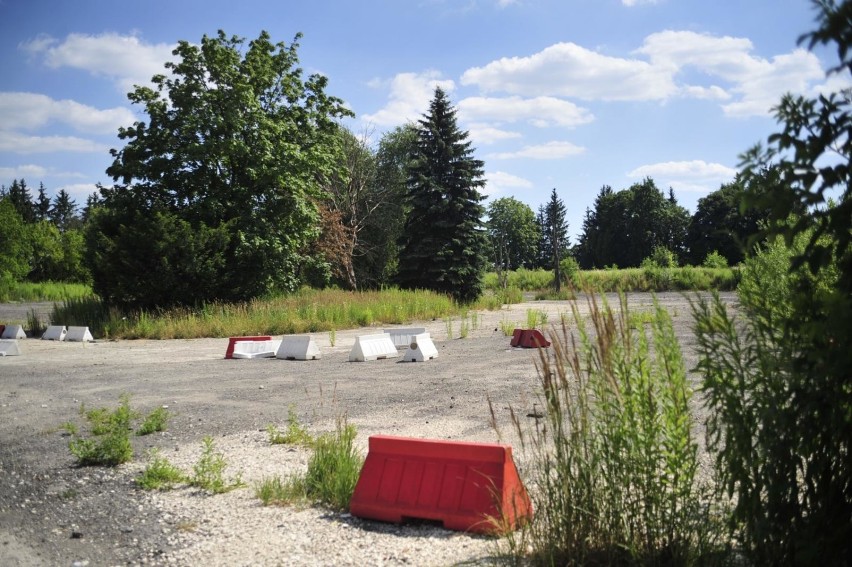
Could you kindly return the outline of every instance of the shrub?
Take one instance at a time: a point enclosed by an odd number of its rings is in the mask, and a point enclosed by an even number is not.
[[[598,304],[594,295],[589,300],[591,331],[579,313],[576,302],[572,304],[573,334],[563,318],[561,333],[551,332],[552,349],[540,349],[536,364],[546,422],[522,422],[513,410],[512,416],[522,449],[532,454],[527,481],[536,513],[531,522],[509,537],[510,549],[518,561],[530,558],[535,564],[558,565],[667,564],[688,566],[710,558],[720,532],[710,513],[710,490],[698,480],[697,444],[692,436],[690,410],[691,395],[684,364],[668,313],[658,305],[652,313],[632,318],[623,297],[620,312]]]
[[[171,416],[171,415],[166,408],[160,407],[151,411],[146,417],[136,433],[137,435],[142,436],[158,432],[166,431],[168,420]]]
[[[716,269],[724,268],[728,267],[728,260],[717,251],[714,250],[708,253],[703,262],[702,266],[707,268]]]
[[[75,434],[69,444],[69,450],[77,459],[79,464],[85,466],[101,465],[106,466],[115,466],[131,460],[133,456],[133,451],[129,436],[133,414],[130,409],[128,396],[121,396],[118,408],[111,412],[105,408],[99,408],[84,413],[88,419],[93,437],[87,438],[81,437]]]
[[[212,437],[208,436],[203,439],[203,453],[193,468],[194,474],[189,481],[191,485],[216,494],[224,493],[243,486],[240,474],[230,480],[226,479],[224,473],[228,466],[223,454],[216,451]]]
[[[137,484],[142,488],[146,490],[170,490],[174,485],[186,481],[185,475],[165,458],[160,456],[157,450],[153,450],[149,455],[150,461],[142,473],[136,480]]]
[[[308,497],[336,509],[347,509],[360,473],[364,460],[354,444],[357,432],[355,427],[347,423],[345,418],[338,420],[335,432],[322,435],[317,437],[304,481]]]

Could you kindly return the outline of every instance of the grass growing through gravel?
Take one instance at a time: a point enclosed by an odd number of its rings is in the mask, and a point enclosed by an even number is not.
[[[146,490],[170,490],[176,485],[186,481],[186,477],[182,471],[172,464],[156,450],[152,450],[149,456],[149,462],[141,475],[136,480],[137,484],[142,488]]]
[[[588,321],[580,315],[576,303],[572,304],[572,320],[550,333],[552,349],[540,349],[536,363],[544,419],[523,420],[512,410],[512,419],[523,450],[531,457],[524,482],[530,489],[535,514],[532,521],[507,537],[510,551],[516,562],[549,565],[691,565],[707,563],[715,559],[722,531],[712,512],[712,488],[698,479],[697,445],[691,431],[690,392],[684,364],[668,313],[658,305],[651,315],[632,317],[622,296],[620,311],[598,303],[595,295],[590,295]]]
[[[136,433],[136,434],[140,436],[148,435],[153,433],[166,431],[169,419],[171,415],[166,408],[161,407],[153,409],[145,418]]]
[[[278,444],[297,445],[308,447],[312,446],[315,440],[304,425],[300,423],[294,407],[290,406],[288,409],[287,426],[284,432],[279,431],[277,427],[273,424],[269,424],[267,428],[270,443],[274,445]]]
[[[130,407],[128,396],[123,395],[117,408],[111,411],[106,408],[99,408],[87,411],[81,405],[81,413],[88,421],[91,437],[82,437],[72,423],[66,425],[66,430],[73,435],[69,445],[69,450],[81,466],[115,466],[130,461],[133,456],[133,450],[130,441],[131,421],[135,416]]]
[[[302,475],[293,475],[284,479],[278,476],[264,478],[255,485],[255,495],[266,505],[289,505],[307,502],[315,502],[336,510],[347,509],[363,465],[364,459],[353,443],[357,433],[357,429],[342,418],[337,421],[335,432],[319,435],[314,441],[306,473]]]
[[[245,486],[241,479],[241,472],[231,479],[225,478],[225,470],[229,467],[223,454],[217,451],[212,437],[208,436],[203,439],[203,448],[202,455],[193,467],[193,476],[188,479],[190,485],[217,494],[224,493]]]

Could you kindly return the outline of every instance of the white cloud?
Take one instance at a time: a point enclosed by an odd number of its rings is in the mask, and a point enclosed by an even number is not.
[[[134,115],[129,109],[122,107],[102,110],[70,100],[55,100],[43,94],[19,92],[0,92],[0,124],[9,129],[36,129],[52,123],[60,123],[68,125],[81,132],[96,134],[114,134],[120,126],[131,126],[136,119]]]
[[[0,167],[0,180],[23,179],[42,179],[48,175],[48,170],[43,166],[32,164],[25,164],[13,167]]]
[[[86,200],[91,194],[97,192],[97,186],[93,183],[87,183],[85,184],[71,184],[57,187],[56,190],[64,189],[77,203],[79,207],[85,206]]]
[[[766,115],[785,92],[805,93],[809,91],[811,82],[824,79],[825,74],[816,55],[803,49],[796,49],[790,53],[776,56],[769,60],[751,54],[754,45],[746,38],[720,37],[686,31],[665,31],[649,35],[636,53],[647,55],[655,66],[671,69],[673,75],[691,68],[715,79],[721,79],[729,84],[726,90],[716,85],[709,87],[711,92],[699,86],[687,85],[681,86],[681,95],[716,98],[720,100],[730,100],[733,93],[737,98],[722,105],[725,114],[732,116]]]
[[[559,159],[585,153],[585,148],[565,141],[552,141],[541,145],[527,146],[516,152],[508,152],[492,154],[487,157],[497,159],[511,159],[518,158],[541,159],[545,160],[550,159]]]
[[[177,44],[147,44],[137,36],[112,33],[93,35],[71,33],[62,41],[43,35],[30,41],[21,43],[19,48],[43,59],[45,64],[53,68],[69,67],[86,71],[96,76],[104,76],[114,81],[121,92],[129,92],[135,84],[148,84],[152,76],[165,73],[164,62],[175,59],[171,52]]]
[[[441,79],[441,74],[437,71],[428,71],[421,73],[399,73],[390,81],[388,101],[385,107],[372,114],[362,115],[362,120],[366,122],[381,126],[395,126],[411,121],[415,121],[428,111],[429,102],[433,97],[436,86],[449,93],[455,89],[455,83],[451,80]],[[383,85],[383,82],[374,80],[369,83],[373,86]]]
[[[692,160],[690,161],[674,161],[643,165],[631,171],[626,175],[633,178],[656,177],[673,177],[699,179],[733,178],[738,173],[736,169],[716,163],[708,163],[702,160]]]
[[[87,139],[69,136],[31,136],[9,131],[0,131],[0,151],[13,153],[24,154],[61,152],[84,152],[88,153],[107,152],[110,147]]]
[[[591,122],[595,119],[591,112],[570,102],[553,97],[545,96],[525,99],[517,96],[503,98],[485,97],[471,97],[461,100],[458,104],[459,113],[460,117],[466,120],[492,120],[509,122],[526,121],[540,127],[553,126],[573,127]]]
[[[529,189],[534,186],[529,180],[501,171],[489,172],[485,173],[486,184],[482,192],[487,195],[492,196],[496,194],[502,193],[512,189]]]
[[[671,70],[657,67],[645,61],[607,56],[572,43],[557,43],[531,56],[504,58],[492,62],[482,67],[474,67],[464,72],[461,79],[462,85],[475,85],[485,92],[501,92],[530,96],[564,96],[587,100],[663,100],[673,95],[677,90],[672,78]]]
[[[518,132],[505,130],[485,123],[471,123],[465,126],[472,140],[477,144],[487,145],[510,139],[521,138],[522,134]]]

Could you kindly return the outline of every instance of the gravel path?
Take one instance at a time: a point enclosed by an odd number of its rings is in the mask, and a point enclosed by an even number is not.
[[[334,347],[325,333],[314,336],[323,353],[320,361],[223,360],[227,339],[156,341],[104,341],[89,344],[20,340],[21,356],[0,359],[0,565],[279,565],[414,565],[491,564],[500,550],[498,539],[447,531],[431,525],[401,526],[372,522],[317,508],[265,507],[253,496],[252,484],[266,477],[304,471],[308,454],[302,449],[269,444],[265,427],[271,422],[283,428],[290,407],[313,433],[332,430],[336,417],[345,413],[358,430],[357,441],[365,451],[368,436],[376,434],[491,442],[500,440],[489,424],[488,398],[494,403],[498,421],[507,432],[510,406],[527,413],[537,398],[533,351],[511,348],[499,328],[502,320],[525,326],[527,309],[547,311],[551,322],[570,309],[566,302],[535,302],[481,315],[481,324],[465,339],[458,339],[459,321],[455,322],[451,340],[443,320],[411,324],[428,328],[439,351],[439,358],[421,364],[392,360],[350,364],[347,357],[356,336],[368,330],[337,331]],[[146,413],[165,404],[174,415],[167,432],[134,439],[135,461],[112,469],[75,466],[62,425],[70,420],[80,423],[79,407],[115,407],[121,394],[130,394],[132,408]],[[145,450],[156,447],[174,464],[190,473],[208,434],[228,460],[230,473],[241,472],[246,487],[221,495],[208,495],[190,487],[154,494],[137,489],[133,480],[145,466]],[[695,364],[689,305],[681,294],[659,294],[658,301],[670,311],[690,369]],[[653,300],[649,294],[630,294],[631,308],[647,309]],[[516,460],[523,476],[524,462],[516,449]],[[0,304],[0,323],[9,319]]]

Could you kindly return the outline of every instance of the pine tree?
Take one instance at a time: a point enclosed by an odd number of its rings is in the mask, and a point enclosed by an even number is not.
[[[480,203],[484,199],[478,189],[484,185],[482,161],[474,159],[468,133],[458,129],[455,111],[443,90],[437,88],[428,112],[419,122],[417,147],[409,169],[407,198],[410,209],[400,241],[400,255],[397,281],[401,287],[430,289],[452,295],[457,301],[468,302],[477,298],[482,290],[482,277],[485,266],[486,237],[482,222],[484,208]]]
[[[60,189],[55,197],[49,214],[51,220],[63,234],[77,221],[77,204],[64,189]]]
[[[15,179],[12,184],[7,193],[7,197],[13,205],[18,213],[25,223],[33,223],[36,219],[36,215],[31,195],[24,179],[19,180]]]
[[[554,272],[555,288],[558,293],[561,289],[561,269],[560,264],[562,259],[567,253],[569,244],[568,231],[568,224],[566,218],[566,209],[564,203],[558,196],[554,187],[550,199],[544,207],[542,239],[543,249],[548,253],[548,265]]]
[[[38,197],[34,205],[35,216],[38,221],[48,220],[51,206],[51,201],[47,194],[43,183],[40,183]]]

